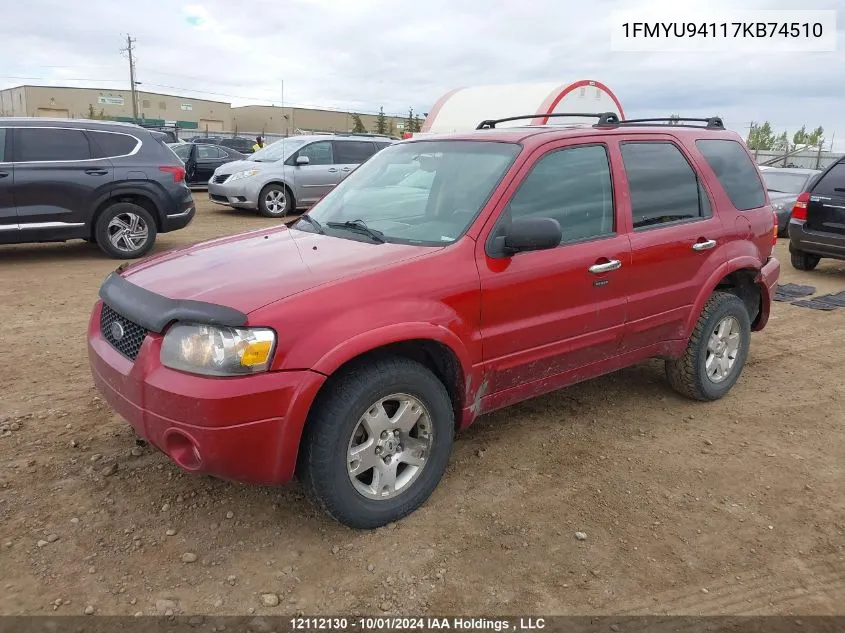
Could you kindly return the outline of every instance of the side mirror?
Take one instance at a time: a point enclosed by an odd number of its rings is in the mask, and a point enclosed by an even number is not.
[[[305,156],[298,156],[296,160],[296,165],[301,166],[307,165],[311,162],[310,161],[309,157]]]
[[[508,257],[520,252],[525,252],[552,249],[558,247],[562,239],[562,231],[558,221],[552,218],[538,217],[531,218],[519,218],[514,220],[501,236],[495,238],[493,249],[496,257]]]

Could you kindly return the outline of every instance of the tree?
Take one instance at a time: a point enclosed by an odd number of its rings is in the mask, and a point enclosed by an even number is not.
[[[415,122],[413,110],[411,107],[409,110],[408,118],[406,119],[404,128],[406,132],[412,133],[416,131],[415,128]]]
[[[671,114],[669,118],[669,125],[678,125],[680,121],[679,122],[680,117],[679,114]]]
[[[376,121],[375,130],[374,130],[376,134],[387,134],[388,130],[388,127],[386,115],[384,113],[383,107],[380,107],[379,113],[378,113]]]
[[[818,145],[823,141],[823,129],[821,126],[808,133],[806,130],[806,126],[802,126],[800,130],[796,131],[793,137],[793,143],[795,146],[800,145],[809,145],[813,146]]]
[[[96,119],[97,117],[94,109],[93,104],[89,104],[88,113],[87,119]]]
[[[416,113],[414,120],[414,128],[413,132],[420,132],[422,127],[422,120],[418,113],[417,115]]]
[[[776,140],[775,134],[772,130],[770,123],[767,121],[760,125],[752,123],[747,142],[749,149],[754,150],[772,150]]]
[[[360,115],[356,114],[352,114],[352,120],[353,124],[352,133],[366,133],[367,131],[361,119]]]

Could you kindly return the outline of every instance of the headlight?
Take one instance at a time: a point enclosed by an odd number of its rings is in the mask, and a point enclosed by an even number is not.
[[[773,204],[773,209],[776,211],[783,211],[785,207],[784,203],[778,202],[780,203],[777,203]]]
[[[232,376],[247,375],[265,371],[269,368],[275,345],[275,332],[266,328],[232,328],[203,325],[176,323],[168,331],[163,340],[160,357],[162,364],[170,368],[192,373],[216,376]]]
[[[248,169],[250,170],[245,170],[237,172],[229,178],[229,182],[236,180],[252,177],[259,173],[259,169]]]

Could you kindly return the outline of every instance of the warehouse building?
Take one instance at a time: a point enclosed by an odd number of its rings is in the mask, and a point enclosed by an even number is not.
[[[0,91],[0,116],[56,117],[61,118],[88,118],[92,112],[97,116],[119,121],[133,121],[133,115],[131,90],[106,90],[86,88],[33,86],[27,85]],[[183,128],[222,131],[231,124],[231,104],[223,102],[137,91],[139,118],[154,125],[178,125]]]
[[[211,133],[231,132],[278,135],[295,134],[300,130],[323,132],[348,132],[354,128],[353,113],[320,109],[251,105],[232,108],[231,103],[148,92],[138,90],[137,94],[138,114],[144,124],[159,126],[177,126],[183,129]],[[59,118],[103,118],[120,121],[133,121],[132,95],[130,90],[114,90],[90,88],[37,86],[27,85],[0,90],[0,116],[54,117]],[[398,135],[404,130],[405,118],[386,117],[387,129]],[[376,115],[360,114],[362,123],[369,132],[375,131],[377,119]]]

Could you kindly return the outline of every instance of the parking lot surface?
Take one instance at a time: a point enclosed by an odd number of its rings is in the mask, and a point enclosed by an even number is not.
[[[0,613],[81,615],[89,605],[97,614],[230,614],[429,613],[439,615],[661,613],[684,614],[836,614],[845,602],[845,416],[843,393],[845,309],[825,312],[776,303],[767,329],[753,336],[748,364],[734,390],[720,402],[694,403],[675,394],[665,381],[662,362],[653,361],[485,416],[458,438],[447,476],[424,507],[399,523],[366,533],[337,526],[309,504],[295,486],[279,489],[248,486],[184,474],[151,448],[135,448],[132,430],[96,396],[88,370],[85,343],[87,321],[101,280],[118,265],[89,244],[75,243],[0,247],[0,558],[3,567]],[[159,236],[156,251],[277,223],[252,213],[219,208],[197,192],[198,216],[186,230]],[[781,240],[782,282],[813,284],[820,293],[841,290],[845,284],[845,263],[824,261],[812,274],[791,269],[785,240]],[[279,606],[264,606],[261,594],[277,594]]]

